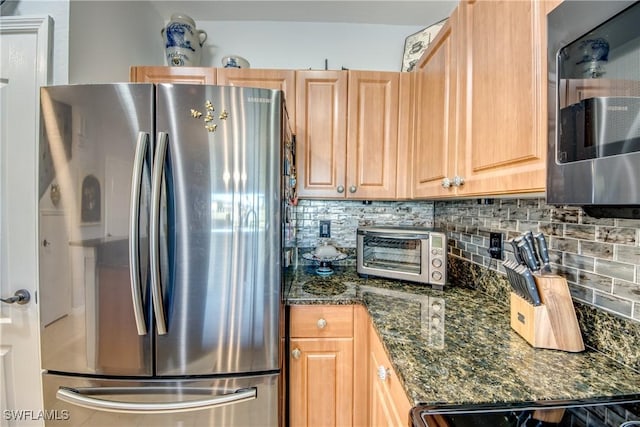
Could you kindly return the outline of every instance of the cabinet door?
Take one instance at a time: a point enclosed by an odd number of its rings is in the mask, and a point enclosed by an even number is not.
[[[347,177],[345,183],[348,198],[369,199],[391,199],[396,197],[396,178],[398,155],[398,116],[400,76],[397,72],[349,71],[348,88],[348,113],[347,118],[348,126],[347,149]]]
[[[412,406],[409,401],[403,389],[401,384],[394,371],[373,325],[370,325],[369,332],[370,355],[369,359],[370,381],[370,406],[371,410],[370,417],[370,426],[384,426],[393,427],[409,425],[409,414]]]
[[[351,426],[353,414],[353,340],[349,338],[328,339],[324,338],[299,338],[290,340],[291,353],[289,366],[290,374],[289,394],[290,398],[290,423],[291,427],[310,426]]]
[[[207,67],[181,67],[147,66],[132,66],[130,69],[130,81],[144,83],[177,83],[200,84],[207,84],[211,85],[216,84],[216,69]]]
[[[282,90],[284,93],[290,122],[292,126],[295,124],[295,103],[296,99],[295,82],[295,70],[263,69],[248,69],[226,68],[217,68],[217,84],[222,85],[251,87]]]
[[[456,111],[458,105],[457,76],[458,78],[457,51],[458,13],[456,9],[440,31],[419,62],[417,70],[416,120],[414,140],[413,173],[412,197],[452,196],[456,194],[456,186],[443,187],[443,181],[447,178],[452,181],[456,172],[457,129],[459,124],[457,120]]]
[[[346,187],[345,181],[346,165],[346,127],[347,71],[296,71],[296,127],[298,186],[299,197],[318,198],[344,198]]]
[[[467,101],[465,112],[465,151],[464,186],[461,190],[465,195],[510,193],[543,191],[545,187],[546,131],[546,38],[544,28],[546,20],[546,3],[535,0],[518,1],[468,0],[462,3],[465,17],[464,56],[467,62],[464,66]]]

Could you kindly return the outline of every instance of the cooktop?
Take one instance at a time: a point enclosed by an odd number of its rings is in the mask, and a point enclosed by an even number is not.
[[[441,407],[417,407],[412,410],[411,416],[414,427],[550,427],[554,426],[579,427],[583,426],[596,427],[640,427],[640,395],[630,398],[624,398],[601,400],[594,400],[586,402],[545,402],[540,404],[499,406],[480,406],[451,408]]]

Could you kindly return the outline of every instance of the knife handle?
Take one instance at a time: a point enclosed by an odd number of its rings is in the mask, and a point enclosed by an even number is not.
[[[536,266],[536,268],[531,270],[535,270],[539,268],[540,264],[537,253],[533,235],[532,231],[529,230],[523,234],[523,236],[529,247],[533,255],[533,258],[535,262]]]
[[[541,304],[541,300],[540,297],[535,280],[530,270],[525,270],[522,274],[523,278],[524,277],[529,296],[531,297],[531,301],[535,307]]]
[[[521,237],[517,237],[510,240],[509,241],[509,242],[513,248],[514,256],[515,259],[518,264],[524,264],[524,261],[521,256],[517,244],[518,240],[522,238]]]
[[[523,239],[517,243],[518,248],[520,249],[520,253],[525,262],[525,263],[530,270],[534,271],[538,269],[538,266],[533,252],[526,239]]]
[[[549,256],[548,249],[545,237],[543,233],[538,233],[534,236],[537,242],[537,245],[540,258],[545,267],[549,265],[550,259],[549,261]]]

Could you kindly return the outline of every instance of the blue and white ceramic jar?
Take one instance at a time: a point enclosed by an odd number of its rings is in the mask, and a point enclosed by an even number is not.
[[[603,38],[596,38],[582,41],[579,46],[581,56],[579,61],[575,64],[581,66],[583,75],[584,75],[588,78],[601,78],[605,73],[604,65],[608,60],[609,49],[610,47],[608,41]]]
[[[207,39],[207,35],[205,31],[196,29],[196,24],[192,18],[183,14],[173,14],[166,27],[161,30],[161,34],[164,42],[167,65],[174,66],[196,66],[200,65],[202,47]]]

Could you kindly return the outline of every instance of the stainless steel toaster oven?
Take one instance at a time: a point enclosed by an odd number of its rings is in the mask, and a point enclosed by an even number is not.
[[[446,236],[443,232],[427,228],[407,227],[358,227],[357,232],[357,273],[362,276],[375,276],[429,284],[438,289],[443,288],[447,278],[447,241]]]

